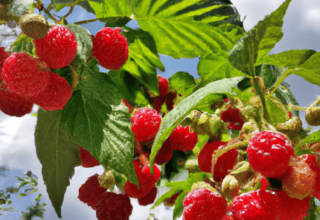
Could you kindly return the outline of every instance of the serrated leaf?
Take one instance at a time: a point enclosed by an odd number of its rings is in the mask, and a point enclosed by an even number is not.
[[[320,57],[320,53],[313,50],[292,50],[286,51],[281,53],[268,56],[261,61],[262,62],[283,67],[289,67],[289,69],[294,69],[293,73],[297,75],[302,77],[309,82],[315,84],[320,85],[320,65],[319,61]]]
[[[274,124],[278,123],[282,123],[286,122],[287,114],[287,112],[285,108],[276,100],[272,98],[267,98],[266,101],[266,108],[270,116],[271,120],[272,123]]]
[[[175,202],[175,205],[173,213],[173,219],[175,220],[176,218],[181,216],[183,212],[184,207],[183,206],[183,201],[185,197],[187,194],[187,192],[182,192],[177,198]]]
[[[108,74],[111,79],[120,91],[121,93],[128,102],[133,106],[137,105],[138,106],[147,106],[149,103],[141,89],[143,89],[142,86],[137,79],[132,76],[129,72],[122,70],[118,70],[120,71],[109,71]]]
[[[130,17],[130,16],[132,12],[130,4],[130,0],[113,1],[107,0],[103,0],[102,2],[98,2],[88,1],[88,2],[90,6],[94,11],[94,12],[98,19],[102,18],[115,17]]]
[[[67,26],[67,27],[74,35],[76,39],[77,43],[77,52],[75,57],[73,61],[71,62],[74,64],[80,65],[84,65],[87,61],[91,54],[92,49],[93,45],[92,39],[90,35],[86,29],[78,25],[72,24],[68,25]]]
[[[165,199],[169,199],[170,198],[174,195],[180,192],[182,190],[176,189],[172,189],[162,195],[157,199],[157,202],[156,200],[151,208],[152,209],[153,209],[161,204]]]
[[[308,145],[312,143],[315,143],[320,141],[320,130],[315,132],[314,132],[310,134],[295,147],[295,148],[299,149],[298,148],[305,144],[309,144]]]
[[[81,164],[79,147],[72,139],[68,130],[61,122],[62,111],[45,111],[40,109],[38,113],[38,119],[35,132],[35,143],[37,156],[42,165],[42,173],[44,182],[46,186],[49,197],[59,218],[61,218],[61,208],[63,201],[65,192],[67,187],[70,183],[70,179],[74,172],[75,167]]]
[[[288,68],[284,67],[282,67],[266,64],[261,64],[263,65],[256,66],[255,70],[256,74],[256,76],[259,76],[263,78],[264,86],[268,89],[272,88],[276,83],[277,81],[283,74]]]
[[[127,27],[128,32],[123,32],[124,36],[126,36],[129,42],[133,42],[129,46],[129,58],[125,65],[121,68],[129,72],[141,82],[145,87],[149,89],[150,92],[156,95],[159,95],[158,82],[156,67],[157,67],[164,72],[165,68],[160,60],[154,40],[150,34],[140,29],[134,30]]]
[[[33,39],[28,37],[22,33],[21,33],[14,43],[11,46],[11,51],[14,52],[23,52],[23,51],[35,56],[35,47],[33,41]]]
[[[131,130],[131,125],[130,116],[126,107],[121,101],[122,96],[110,79],[107,74],[99,72],[97,65],[97,61],[94,59],[86,64],[81,74],[81,80],[78,85],[78,90],[74,91],[72,97],[64,108],[62,118],[62,122],[70,131],[74,141],[88,151],[103,165],[120,173],[125,175],[132,183],[138,184],[133,164],[134,146],[134,136]]]
[[[273,48],[276,43],[280,41],[283,35],[282,31],[283,19],[284,16],[291,0],[286,0],[278,9],[269,15],[266,16],[263,21],[261,21],[245,35],[241,38],[229,54],[229,59],[233,66],[239,70],[243,72],[252,76],[254,75],[254,67],[256,63],[259,63],[261,59],[268,55]]]
[[[213,82],[198,90],[183,100],[177,105],[176,105],[174,109],[169,112],[164,119],[162,119],[161,125],[158,132],[153,144],[150,157],[150,165],[152,173],[153,171],[153,165],[155,157],[157,153],[161,147],[164,141],[167,139],[174,129],[180,122],[184,118],[192,111],[197,104],[198,104],[210,94],[219,93],[230,93],[233,87],[236,87],[239,82],[244,78],[242,77],[237,77],[229,79],[224,79]]]

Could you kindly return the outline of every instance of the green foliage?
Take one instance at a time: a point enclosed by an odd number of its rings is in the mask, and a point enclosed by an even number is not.
[[[186,97],[192,93],[196,83],[193,76],[186,72],[177,72],[169,78],[169,88],[174,90],[178,93],[182,95],[182,97]]]

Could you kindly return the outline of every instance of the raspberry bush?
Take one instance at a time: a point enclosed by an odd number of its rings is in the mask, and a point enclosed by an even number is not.
[[[320,133],[304,129],[298,111],[306,111],[306,122],[313,126],[319,126],[320,98],[306,108],[299,106],[288,85],[282,82],[291,74],[296,74],[313,84],[320,85],[318,64],[320,53],[312,50],[295,50],[269,55],[275,44],[281,40],[283,19],[292,0],[285,0],[281,6],[250,30],[246,32],[237,10],[229,0],[205,1],[200,0],[162,1],[91,1],[63,4],[57,0],[46,6],[39,0],[32,4],[25,1],[12,0],[1,4],[1,18],[5,23],[11,19],[21,26],[22,32],[8,50],[0,47],[0,110],[9,116],[20,117],[30,113],[34,105],[39,105],[35,135],[36,154],[42,166],[43,178],[49,197],[58,217],[62,217],[61,207],[67,187],[76,167],[81,165],[86,168],[102,165],[105,171],[100,174],[93,174],[79,189],[79,199],[95,210],[98,219],[129,219],[133,209],[129,198],[136,199],[141,206],[153,204],[152,209],[159,205],[174,206],[173,217],[185,219],[231,219],[235,220],[266,219],[316,219],[319,212],[320,179]],[[198,70],[199,80],[186,72],[177,72],[168,79],[156,73],[166,70],[159,57],[159,53],[176,59],[185,58],[199,58]],[[95,14],[97,18],[69,23],[68,17],[76,6],[81,7]],[[82,25],[97,20],[104,23],[104,27],[93,35]],[[71,10],[62,17],[55,16],[51,10],[60,10],[67,5]],[[133,29],[128,26],[128,22],[134,19],[138,22],[139,28]],[[47,15],[43,16],[33,12],[35,7]],[[98,67],[106,68],[108,73],[102,73]],[[20,14],[12,14],[12,10],[17,8]]]

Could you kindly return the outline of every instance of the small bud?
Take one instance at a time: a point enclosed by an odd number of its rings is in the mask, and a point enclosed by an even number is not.
[[[315,126],[319,126],[320,124],[320,107],[313,107],[311,108],[309,107],[306,112],[306,120],[309,125]]]
[[[46,36],[48,31],[51,28],[45,19],[45,18],[40,15],[36,14],[26,14],[22,16],[21,15],[19,22],[20,27],[23,33],[29,37],[36,39],[42,39]]]
[[[210,184],[203,181],[201,181],[199,182],[193,183],[191,190],[191,191],[201,188],[206,188],[212,191],[213,192],[218,193],[218,191],[210,185]]]
[[[222,182],[222,192],[224,196],[230,199],[232,199],[237,196],[239,191],[241,187],[241,185],[240,183],[235,176],[231,175],[227,175]]]
[[[101,174],[98,178],[99,181],[101,186],[107,189],[108,189],[116,184],[116,183],[115,179],[111,170],[109,170],[105,171],[102,175]]]

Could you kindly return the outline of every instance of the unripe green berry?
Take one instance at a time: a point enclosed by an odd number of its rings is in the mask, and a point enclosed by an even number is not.
[[[306,112],[306,120],[309,125],[315,126],[319,126],[320,124],[320,107],[313,107],[311,108],[309,107]]]
[[[36,39],[42,39],[46,36],[50,26],[47,22],[45,18],[40,15],[36,14],[26,14],[22,16],[21,15],[19,22],[20,27],[23,33],[29,37]]]
[[[228,198],[232,199],[236,196],[237,196],[239,191],[241,187],[241,185],[237,178],[234,176],[229,174],[223,179],[222,184],[222,190],[223,196]]]

